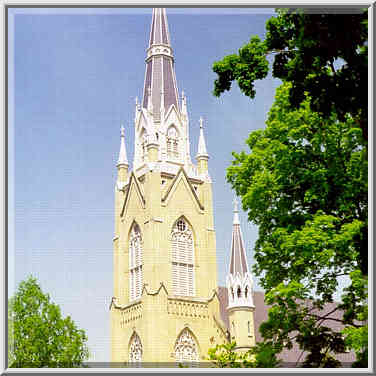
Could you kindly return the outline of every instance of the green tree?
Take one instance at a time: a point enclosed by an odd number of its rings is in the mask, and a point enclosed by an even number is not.
[[[266,78],[269,70],[268,56],[273,57],[272,72],[274,77],[291,83],[289,102],[296,109],[305,99],[305,92],[309,93],[311,100],[310,105],[312,110],[327,118],[331,117],[334,110],[339,121],[345,121],[349,113],[354,118],[354,123],[362,129],[363,138],[367,140],[368,72],[368,51],[367,40],[368,34],[367,9],[340,10],[321,12],[316,9],[286,9],[276,9],[277,15],[266,22],[266,36],[263,42],[256,36],[252,37],[249,42],[239,49],[239,53],[227,56],[213,65],[213,70],[218,76],[215,82],[214,95],[218,96],[225,91],[230,89],[233,81],[237,81],[240,89],[245,95],[254,98],[255,94],[254,81]]]
[[[255,248],[255,274],[261,277],[261,284],[266,292],[265,301],[272,306],[268,314],[268,320],[261,325],[260,329],[265,344],[278,353],[285,347],[291,348],[294,340],[308,354],[303,365],[313,367],[331,367],[339,364],[332,355],[345,351],[346,345],[356,350],[359,361],[357,365],[365,366],[367,359],[367,328],[363,322],[367,316],[367,211],[367,150],[364,139],[355,119],[348,114],[343,122],[338,120],[335,110],[330,117],[324,118],[312,111],[308,94],[297,109],[292,109],[290,102],[291,83],[284,83],[277,91],[275,101],[268,115],[266,129],[252,132],[246,142],[251,152],[233,153],[234,161],[227,171],[227,179],[241,198],[243,209],[247,211],[249,220],[258,226],[259,233]],[[326,303],[332,303],[338,288],[338,276],[350,276],[351,283],[342,296],[342,302],[331,311],[340,313],[340,319],[319,313]],[[326,326],[332,320],[339,321],[347,327],[342,333]]]
[[[30,277],[20,283],[16,292],[9,302],[10,338],[9,348],[10,352],[8,359],[10,367],[25,367],[29,368],[34,367],[38,368],[47,367],[55,368],[60,367],[81,367],[84,360],[88,359],[89,353],[86,343],[87,337],[83,330],[78,329],[69,316],[63,318],[59,306],[51,302],[49,295],[43,293],[35,278]]]
[[[276,357],[276,352],[271,343],[258,343],[256,346],[245,352],[236,352],[236,342],[232,342],[214,346],[216,347],[209,349],[207,359],[211,361],[214,367],[221,368],[264,368],[277,367],[280,363]]]

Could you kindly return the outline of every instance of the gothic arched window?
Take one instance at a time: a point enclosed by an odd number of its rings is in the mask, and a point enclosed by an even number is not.
[[[174,351],[175,357],[176,362],[199,362],[198,347],[194,338],[190,331],[188,329],[184,329],[178,338],[175,343]]]
[[[142,288],[142,239],[140,229],[138,225],[134,224],[131,231],[130,235],[129,244],[129,253],[130,289],[130,301],[135,300],[141,296]]]
[[[178,137],[178,133],[175,127],[171,126],[168,130],[167,132],[167,136],[166,140],[167,144],[167,157],[177,159],[179,156]]]
[[[136,363],[140,363],[142,360],[142,346],[141,341],[138,335],[134,332],[132,336],[130,341],[129,352],[129,362]]]
[[[237,292],[237,297],[240,298],[241,296],[241,291],[240,287],[238,287]]]
[[[172,231],[172,286],[174,294],[184,296],[194,296],[194,251],[193,234],[190,228],[184,219],[179,219],[176,223]]]

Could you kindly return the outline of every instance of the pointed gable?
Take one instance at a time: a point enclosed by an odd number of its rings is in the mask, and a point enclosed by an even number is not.
[[[200,210],[204,210],[204,206],[201,203],[183,167],[181,167],[162,198],[162,203],[167,204],[174,195],[177,190],[180,186],[182,184],[196,206]]]
[[[120,216],[122,217],[126,211],[126,209],[128,205],[132,195],[134,194],[138,197],[138,201],[140,205],[140,207],[144,209],[146,204],[145,197],[144,193],[139,183],[137,178],[134,173],[133,171],[130,176],[128,187],[124,201],[124,202]]]
[[[165,117],[165,124],[168,126],[172,125],[170,124],[175,124],[175,126],[177,126],[181,124],[180,114],[174,104],[172,105],[171,105]]]

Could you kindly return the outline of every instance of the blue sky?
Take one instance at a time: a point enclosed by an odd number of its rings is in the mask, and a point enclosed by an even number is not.
[[[10,225],[9,242],[9,289],[11,294],[18,283],[32,273],[36,277],[44,290],[88,335],[93,361],[109,361],[109,306],[112,295],[112,253],[114,190],[121,124],[125,125],[128,160],[133,161],[133,124],[135,96],[141,97],[145,70],[145,59],[151,19],[151,9],[13,9],[9,21],[9,161]],[[187,97],[190,120],[191,156],[196,155],[199,129],[199,116],[204,117],[207,148],[210,156],[209,169],[213,182],[214,215],[217,241],[218,283],[223,286],[228,267],[231,238],[233,192],[225,179],[225,170],[232,160],[231,151],[246,150],[244,142],[251,130],[262,128],[279,82],[269,77],[256,85],[257,95],[253,101],[241,94],[236,85],[219,99],[211,94],[215,77],[211,67],[214,61],[235,52],[255,34],[263,37],[265,21],[272,15],[272,9],[180,9],[167,9],[179,91],[184,90]],[[252,251],[257,235],[256,227],[247,222],[246,214],[241,211],[240,215],[249,264],[253,263]]]

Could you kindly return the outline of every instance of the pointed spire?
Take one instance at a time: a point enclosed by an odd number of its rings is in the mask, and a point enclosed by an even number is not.
[[[153,46],[153,45],[157,45],[161,44],[170,45],[170,39],[167,21],[166,12],[165,8],[154,8],[152,18],[151,29],[149,41],[149,48]]]
[[[200,119],[200,131],[198,147],[197,158],[204,157],[204,158],[208,158],[209,157],[207,152],[205,140],[203,130],[203,120],[201,116]]]
[[[161,105],[161,91],[163,91],[163,106],[166,113],[173,103],[178,111],[178,93],[175,74],[173,52],[171,47],[166,12],[165,8],[154,8],[153,12],[149,42],[149,46],[147,50],[146,68],[143,99],[142,104],[143,108],[148,108],[151,100],[154,109],[156,110],[154,117],[159,117]],[[151,87],[151,96],[148,95],[148,88]]]
[[[123,166],[128,166],[128,162],[126,153],[125,140],[124,141],[125,135],[125,129],[123,125],[121,127],[121,142],[119,156],[117,165],[118,167]]]
[[[230,268],[229,273],[235,277],[238,273],[241,277],[242,276],[249,272],[245,249],[241,231],[238,210],[238,202],[236,198],[234,200],[234,212],[233,227],[232,236],[231,253]]]

